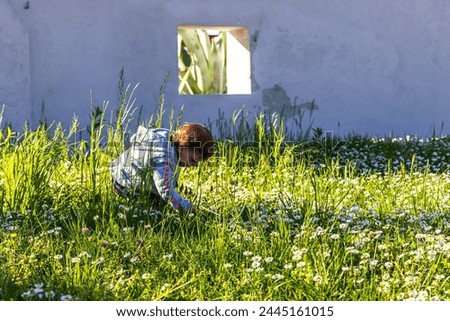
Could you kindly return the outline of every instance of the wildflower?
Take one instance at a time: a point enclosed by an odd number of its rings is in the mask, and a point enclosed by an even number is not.
[[[80,258],[78,257],[75,257],[71,258],[71,260],[72,263],[76,263],[80,262]]]
[[[407,276],[404,279],[404,283],[405,281],[406,285],[410,285],[413,284],[417,282],[419,278],[416,276]]]
[[[343,230],[347,229],[348,225],[347,223],[341,223],[339,226],[339,228]]]
[[[403,293],[399,293],[396,297],[398,301],[404,300],[405,296],[405,293],[401,292]]]
[[[378,288],[379,291],[384,293],[388,293],[390,288],[390,286],[389,282],[383,281],[381,283],[380,281],[380,286]]]
[[[268,257],[263,260],[267,263],[269,263],[273,262],[273,257]]]
[[[340,238],[339,234],[333,234],[329,237],[331,238],[329,239],[336,240]]]
[[[366,280],[363,278],[361,278],[355,281],[357,284],[360,284],[364,282]]]
[[[420,290],[417,296],[417,300],[422,301],[424,301],[428,299],[428,295],[429,295],[428,291],[424,290],[421,291]]]
[[[161,288],[161,291],[164,291],[171,286],[170,285],[169,283],[164,283]]]
[[[167,254],[163,256],[163,259],[166,260],[171,260],[173,258],[173,254],[169,253],[171,254]]]
[[[371,267],[376,267],[378,263],[378,260],[374,259],[375,260],[371,260],[369,263]]]
[[[91,229],[88,227],[84,227],[81,229],[81,233],[83,234],[87,234],[87,235],[91,234]]]
[[[427,257],[429,261],[431,261],[435,259],[437,255],[437,251],[435,250],[431,250],[426,254],[428,254]]]
[[[389,269],[392,268],[393,268],[394,264],[390,262],[385,262],[384,264],[385,268]]]
[[[33,296],[33,292],[32,294],[31,290],[29,290],[25,292],[20,295],[24,298],[28,298]]]
[[[60,300],[61,301],[71,301],[73,299],[72,295],[68,294],[64,294],[66,295],[61,295]]]
[[[312,238],[315,238],[313,237],[319,236],[323,234],[323,230],[322,227],[317,227],[315,231],[312,234]]]
[[[143,280],[147,279],[152,275],[149,273],[143,273],[141,276],[141,277]]]
[[[103,257],[99,257],[99,258],[91,263],[94,265],[95,265],[103,263],[105,259]]]
[[[303,261],[298,261],[300,262],[297,262],[296,266],[300,268],[303,267],[307,266],[305,265],[307,264]]]
[[[135,263],[140,261],[140,258],[137,256],[133,257],[130,259],[131,264],[132,263]]]
[[[270,277],[274,280],[280,280],[284,278],[285,277],[281,274],[275,274]]]
[[[224,268],[229,269],[233,266],[232,265],[231,263],[225,263],[224,266]]]
[[[426,239],[427,234],[426,236],[426,234],[418,233],[415,235],[416,240],[417,239]]]
[[[299,250],[295,247],[293,249],[293,258],[291,258],[295,261],[298,261],[302,259],[303,254],[305,254],[309,251],[307,250],[309,249],[303,248]]]
[[[142,246],[144,242],[142,238],[137,238],[135,243],[137,247],[138,247]]]
[[[342,267],[342,271],[345,272],[349,271],[350,269],[351,268],[347,266],[343,266],[345,267]]]
[[[359,254],[359,250],[358,250],[354,247],[348,247],[347,249],[346,247],[346,252],[350,254]]]
[[[59,254],[57,256],[56,254],[53,258],[56,260],[61,260],[63,257],[63,255]]]
[[[111,244],[107,241],[103,241],[100,246],[102,249],[105,249],[109,247],[110,245]]]
[[[318,275],[317,275],[313,277],[313,281],[319,284],[320,284],[324,281],[323,280],[322,276]]]
[[[292,257],[293,261],[298,261],[302,259],[302,254],[299,252],[294,252],[293,257],[293,259]]]
[[[79,255],[80,259],[82,257],[87,257],[89,259],[92,257],[88,252],[84,251],[80,253]]]
[[[285,264],[284,267],[284,269],[288,269],[289,270],[293,268],[293,265],[289,263],[290,264]]]
[[[40,284],[35,284],[34,287],[34,293],[38,294],[43,292],[44,291],[43,288],[44,284],[42,283],[38,283]]]
[[[251,266],[253,267],[251,268],[256,268],[260,267],[260,263],[261,265],[260,261],[253,261]]]
[[[438,274],[437,276],[436,274],[434,278],[438,281],[443,280],[441,279],[445,279],[445,275],[441,274]]]
[[[411,298],[416,298],[418,295],[418,291],[416,290],[410,290],[408,293],[408,297]]]
[[[243,254],[245,256],[251,256],[253,253],[254,252],[248,251],[244,251]]]

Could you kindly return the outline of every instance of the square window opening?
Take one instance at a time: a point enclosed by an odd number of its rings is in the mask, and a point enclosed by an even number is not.
[[[179,25],[177,34],[178,46],[178,74],[179,82],[178,91],[180,95],[189,95],[204,94],[208,95],[235,94],[251,94],[251,70],[249,36],[249,28],[240,26],[215,26]]]

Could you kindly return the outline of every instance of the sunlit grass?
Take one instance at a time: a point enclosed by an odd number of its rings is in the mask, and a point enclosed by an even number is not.
[[[253,123],[233,123],[246,131],[230,128],[223,131],[233,134],[233,140],[218,134],[217,155],[197,168],[183,169],[180,176],[180,192],[194,201],[199,210],[195,216],[179,213],[169,208],[153,209],[144,198],[128,201],[112,193],[108,164],[123,148],[122,127],[104,122],[105,107],[93,110],[89,139],[74,139],[78,129],[76,121],[67,131],[58,126],[42,126],[19,135],[7,129],[1,130],[0,143],[0,298],[4,300],[449,300],[450,254],[450,177],[448,170],[450,159],[448,137],[380,139],[364,137],[331,138],[318,135],[309,139],[292,139],[293,133],[285,132],[282,121],[261,115]]]

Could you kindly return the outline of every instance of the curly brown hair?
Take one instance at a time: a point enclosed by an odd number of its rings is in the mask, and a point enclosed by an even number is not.
[[[183,125],[171,136],[171,140],[177,148],[180,147],[197,148],[201,149],[202,160],[205,160],[211,157],[214,153],[214,146],[213,137],[211,131],[201,124],[191,123]]]

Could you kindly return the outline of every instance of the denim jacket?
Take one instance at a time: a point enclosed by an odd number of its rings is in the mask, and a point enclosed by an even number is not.
[[[170,140],[169,130],[160,128],[156,129],[149,129],[139,125],[136,133],[130,139],[130,148],[126,150],[115,160],[110,165],[111,174],[115,182],[122,186],[129,191],[138,191],[144,189],[149,189],[153,194],[158,195],[165,201],[169,203],[173,208],[177,209],[181,206],[184,210],[188,211],[192,209],[192,204],[187,200],[182,198],[175,188],[177,184],[179,171],[177,166],[178,162],[178,158],[174,147]]]

